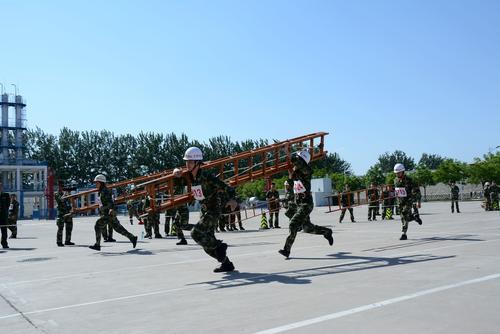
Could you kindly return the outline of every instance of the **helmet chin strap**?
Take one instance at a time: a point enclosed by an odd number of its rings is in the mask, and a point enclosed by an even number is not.
[[[201,161],[195,160],[195,162],[194,167],[190,170],[189,170],[191,174],[192,174],[195,178],[197,174],[198,173],[199,169],[201,166]]]

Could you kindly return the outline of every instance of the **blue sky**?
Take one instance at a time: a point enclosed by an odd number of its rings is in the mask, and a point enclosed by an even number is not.
[[[286,139],[317,131],[330,132],[326,147],[351,163],[355,173],[363,174],[383,152],[399,149],[418,160],[422,153],[435,153],[468,162],[500,144],[500,1],[404,1],[262,1],[0,1],[2,41],[0,49],[0,81],[11,94],[14,82],[28,102],[28,125],[57,135],[63,126],[76,130],[108,129],[115,132],[136,134],[142,131],[186,133],[190,138],[204,141],[220,134],[239,140],[251,138]]]

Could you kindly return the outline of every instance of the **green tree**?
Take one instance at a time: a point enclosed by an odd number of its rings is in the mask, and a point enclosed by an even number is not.
[[[447,184],[453,182],[459,182],[465,180],[467,176],[467,165],[464,163],[450,159],[446,159],[438,168],[434,173],[434,181],[439,182],[445,183]]]
[[[394,180],[396,176],[396,174],[392,172],[391,174],[390,172],[386,174],[385,179],[385,184],[388,185],[394,185]]]
[[[416,183],[424,188],[424,200],[428,200],[426,198],[426,190],[427,186],[435,184],[432,171],[426,166],[422,165],[418,165],[415,171],[412,175]]]
[[[476,158],[474,163],[470,165],[468,169],[469,175],[468,181],[472,183],[479,184],[483,184],[488,181],[488,182],[495,181],[497,184],[500,183],[500,152],[497,152],[494,154],[491,153],[484,155],[483,160]]]
[[[436,154],[431,154],[423,153],[418,163],[419,166],[424,166],[431,170],[436,170],[446,159]]]
[[[316,171],[319,177],[321,173],[322,176],[333,173],[351,174],[351,164],[341,158],[338,153],[329,153],[322,159],[311,162],[311,168]]]
[[[371,183],[373,183],[377,185],[381,185],[384,184],[385,180],[385,176],[382,168],[380,164],[378,163],[377,163],[371,167],[370,168],[365,175],[366,186],[367,185]]]
[[[260,200],[265,200],[265,180],[261,179],[255,181],[249,182],[239,186],[236,189],[238,196],[242,199],[247,199],[251,197],[256,197]]]
[[[353,175],[337,173],[333,173],[329,175],[332,180],[332,188],[339,192],[343,191],[346,184],[348,184],[351,190],[357,190],[365,188],[365,181],[364,177],[361,177]]]
[[[392,153],[387,152],[379,156],[378,160],[378,164],[381,169],[383,173],[393,172],[394,165],[397,163],[402,163],[408,171],[415,168],[415,164],[414,159],[408,156],[403,151],[397,150]]]

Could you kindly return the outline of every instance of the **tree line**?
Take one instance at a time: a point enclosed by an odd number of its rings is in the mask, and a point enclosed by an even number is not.
[[[241,141],[233,141],[227,136],[211,137],[207,143],[188,138],[185,134],[177,135],[173,133],[140,133],[136,136],[129,134],[116,135],[108,130],[96,131],[76,131],[64,127],[58,136],[46,133],[39,128],[27,130],[25,134],[26,144],[25,155],[29,159],[46,161],[55,173],[57,179],[67,182],[73,181],[82,186],[92,184],[93,177],[99,173],[104,173],[113,182],[132,178],[184,165],[182,158],[186,149],[191,146],[197,146],[203,151],[205,160],[212,160],[268,145],[268,139],[252,139]],[[328,153],[324,159],[311,163],[314,177],[331,177],[333,188],[339,191],[343,190],[345,184],[349,184],[352,190],[363,189],[372,183],[379,185],[392,183],[394,177],[393,168],[396,163],[401,162],[423,188],[436,183],[467,182],[478,184],[493,180],[500,182],[500,153],[489,153],[469,164],[435,154],[423,153],[418,162],[404,152],[397,150],[391,153],[387,152],[380,155],[376,163],[369,168],[365,175],[354,175],[350,163],[344,160],[336,153]],[[253,196],[264,198],[264,180],[258,180],[238,187],[238,193],[245,198]],[[282,189],[288,174],[284,173],[274,177],[278,189]]]

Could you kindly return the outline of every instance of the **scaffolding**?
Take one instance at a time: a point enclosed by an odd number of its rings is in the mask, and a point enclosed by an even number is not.
[[[26,101],[22,96],[18,95],[2,94],[0,101],[1,114],[0,125],[1,134],[0,151],[0,177],[3,187],[3,191],[16,194],[20,204],[20,218],[39,217],[41,212],[47,212],[47,202],[45,198],[45,191],[47,183],[48,170],[47,163],[39,161],[25,159],[24,153],[25,149],[24,136],[27,126]]]

